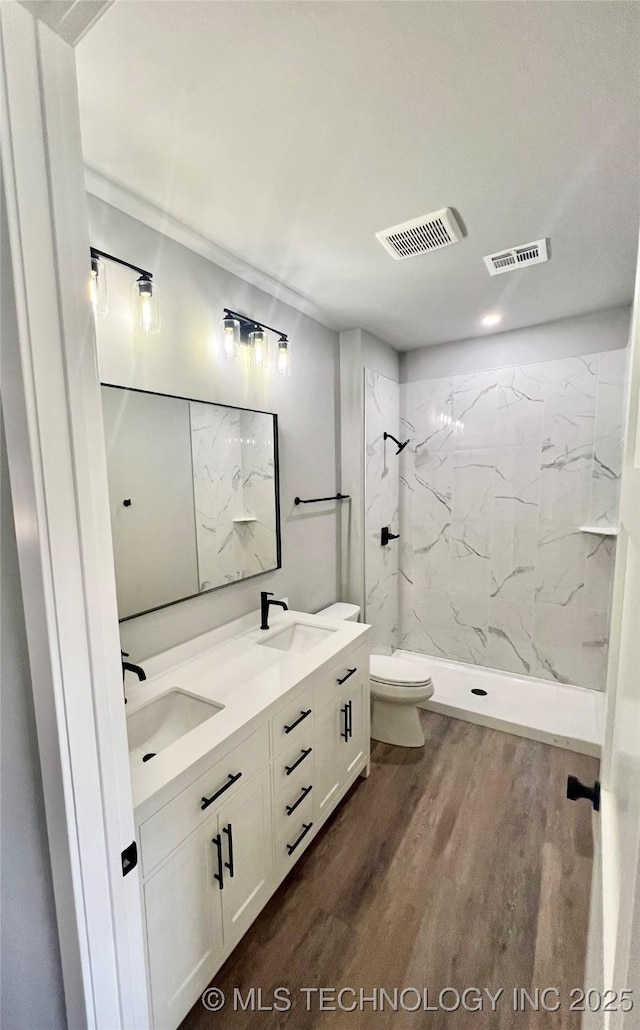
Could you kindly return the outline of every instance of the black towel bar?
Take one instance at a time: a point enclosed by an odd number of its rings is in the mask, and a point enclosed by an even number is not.
[[[299,497],[295,497],[294,502],[296,506],[302,504],[317,503],[326,501],[337,500],[341,501],[349,498],[349,495],[345,495],[338,492],[336,495],[325,497],[309,499],[302,499]]]

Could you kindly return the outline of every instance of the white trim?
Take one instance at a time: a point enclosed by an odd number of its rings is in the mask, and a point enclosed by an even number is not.
[[[119,654],[119,642],[108,512],[104,446],[93,327],[87,295],[88,237],[73,48],[16,3],[0,4],[2,39],[2,156],[19,337],[2,340],[3,404],[40,757],[69,1027],[148,1027],[149,1021],[138,877],[121,877],[120,852],[134,837]]]
[[[127,187],[110,179],[95,169],[85,165],[85,180],[87,192],[191,250],[213,263],[329,328],[340,332],[345,326],[327,311],[305,295],[215,243],[196,229],[164,211]]]

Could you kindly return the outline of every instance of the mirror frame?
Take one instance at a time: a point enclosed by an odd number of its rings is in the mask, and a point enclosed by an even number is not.
[[[237,411],[244,411],[267,415],[273,419],[274,431],[274,475],[276,554],[276,565],[269,569],[181,597],[173,601],[167,602],[118,619],[119,624],[124,623],[143,616],[219,590],[237,585],[274,572],[282,568],[281,512],[280,497],[279,427],[278,413],[198,398],[190,397],[100,381],[100,386],[135,393],[171,398],[200,404],[208,404]],[[115,551],[113,547],[113,532],[112,534],[112,546],[115,577]]]

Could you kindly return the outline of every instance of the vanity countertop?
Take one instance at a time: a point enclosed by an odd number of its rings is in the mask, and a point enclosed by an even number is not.
[[[178,689],[224,706],[215,716],[188,732],[145,763],[131,764],[131,778],[136,824],[141,823],[209,767],[212,749],[216,749],[216,760],[249,735],[283,700],[287,694],[334,659],[343,649],[363,642],[371,627],[361,623],[347,622],[289,610],[285,612],[270,612],[270,631],[261,631],[259,613],[251,614],[142,662],[148,678],[139,685],[127,676],[127,717],[169,690]],[[332,630],[329,636],[300,652],[284,651],[263,644],[294,624]]]

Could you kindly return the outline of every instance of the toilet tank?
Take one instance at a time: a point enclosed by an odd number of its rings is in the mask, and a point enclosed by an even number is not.
[[[359,622],[360,606],[353,604],[342,602],[337,602],[318,612],[317,614],[324,617],[346,621]]]

